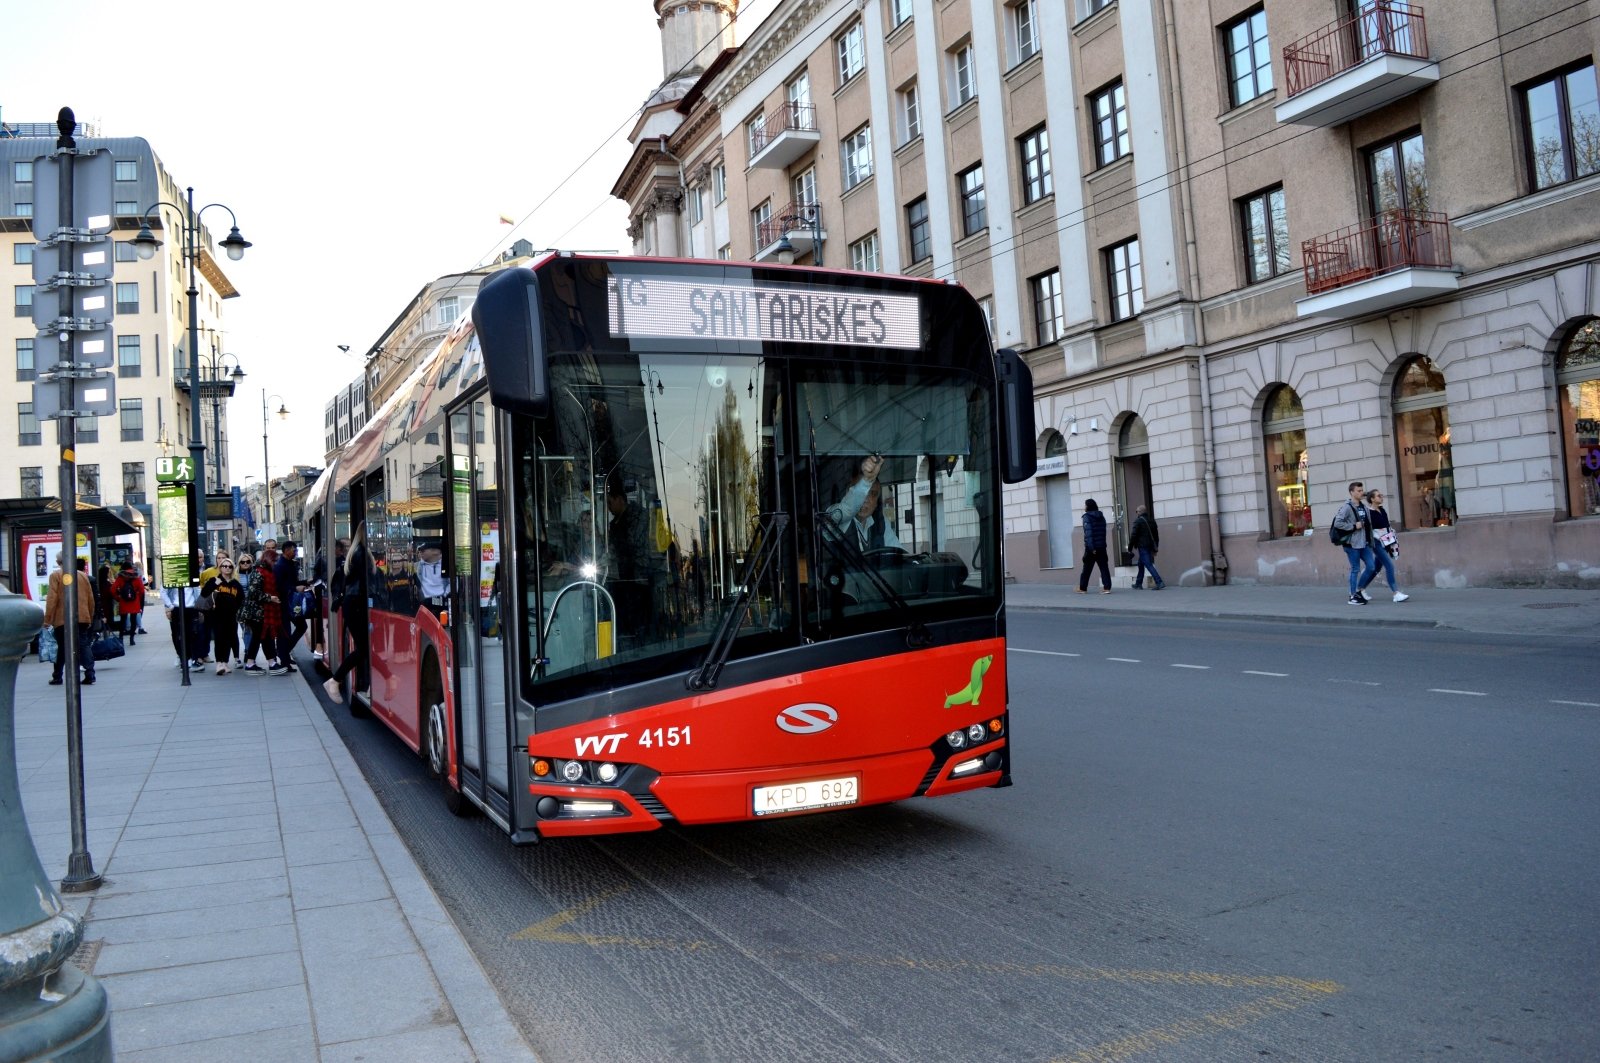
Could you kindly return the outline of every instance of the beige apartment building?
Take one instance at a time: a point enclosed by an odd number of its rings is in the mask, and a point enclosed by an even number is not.
[[[142,138],[103,138],[79,126],[78,150],[105,149],[114,157],[114,251],[116,417],[81,418],[77,426],[77,493],[81,501],[114,509],[126,506],[142,511],[148,529],[155,494],[154,461],[163,455],[185,453],[189,441],[191,386],[189,371],[188,268],[184,253],[184,217],[178,209],[186,193]],[[33,416],[33,381],[48,366],[36,364],[32,299],[33,205],[40,197],[57,195],[57,188],[34,181],[34,159],[54,152],[57,131],[53,122],[10,124],[0,131],[0,284],[13,301],[14,313],[0,318],[0,348],[14,357],[13,367],[0,372],[0,498],[58,498],[59,452],[55,430]],[[225,301],[239,294],[220,265],[212,233],[201,224],[196,264],[200,346],[200,394],[208,490],[221,493],[233,484],[228,459],[228,401],[235,389],[234,369],[240,366],[227,343],[223,309]],[[147,218],[161,245],[152,260],[139,260],[131,241],[145,219],[144,210],[159,202],[163,205]]]
[[[1461,0],[1437,6],[1358,0],[782,0],[757,27],[741,23],[735,2],[656,2],[666,77],[635,123],[632,156],[612,191],[630,206],[634,249],[641,254],[801,262],[956,279],[982,301],[997,345],[1021,349],[1034,370],[1040,472],[1006,495],[1007,566],[1014,579],[1075,580],[1084,500],[1096,498],[1123,549],[1137,505],[1158,517],[1167,580],[1344,584],[1348,561],[1325,532],[1352,479],[1382,490],[1398,534],[1402,585],[1600,585],[1600,104],[1595,72],[1600,0]]]

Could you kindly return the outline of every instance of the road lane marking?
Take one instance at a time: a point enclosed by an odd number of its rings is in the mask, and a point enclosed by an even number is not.
[[[1181,1020],[1163,1027],[1141,1031],[1115,1041],[1104,1043],[1060,1059],[1055,1063],[1118,1063],[1146,1053],[1162,1046],[1174,1046],[1220,1031],[1236,1030],[1275,1014],[1297,1010],[1317,999],[1317,993],[1296,989],[1224,1010]]]
[[[1475,691],[1444,688],[1428,688],[1428,692],[1446,694],[1452,694],[1466,696],[1487,696],[1486,692]]]
[[[1191,664],[1173,663],[1171,667],[1184,669],[1203,670],[1209,670],[1211,666],[1195,665]]]
[[[1600,703],[1577,701],[1556,699],[1552,699],[1552,703],[1562,705],[1581,707],[1600,708]]]
[[[1081,656],[1080,654],[1060,651],[1049,651],[1032,649],[1028,649],[1017,647],[1008,647],[1008,652],[1026,653],[1042,655],[1046,655],[1066,657],[1077,657]]]
[[[1105,660],[1116,662],[1125,663],[1141,663],[1140,659],[1135,659],[1115,657],[1109,657]]]
[[[1243,674],[1271,677],[1288,677],[1288,673],[1281,673],[1264,671],[1250,670],[1244,670]]]

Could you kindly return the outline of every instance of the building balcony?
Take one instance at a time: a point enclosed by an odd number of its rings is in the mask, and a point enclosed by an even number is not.
[[[1452,264],[1448,216],[1438,213],[1393,209],[1365,222],[1302,243],[1307,297],[1296,301],[1299,318],[1324,315],[1342,317],[1357,316],[1423,300],[1459,290],[1459,272]]]
[[[1338,125],[1425,88],[1439,79],[1439,64],[1429,59],[1423,10],[1412,4],[1379,1],[1284,48],[1287,99],[1274,110],[1278,122],[1319,127]]]
[[[751,131],[749,168],[784,169],[820,143],[814,104],[787,103],[761,127]]]
[[[786,235],[790,246],[796,256],[810,252],[815,262],[820,256],[820,245],[826,238],[820,205],[793,202],[756,227],[756,261],[777,261],[782,243]]]
[[[235,393],[237,383],[230,372],[213,373],[202,366],[199,388],[203,396],[217,396],[230,399]],[[191,390],[190,370],[187,362],[180,358],[173,367],[173,381],[176,389],[186,394]]]

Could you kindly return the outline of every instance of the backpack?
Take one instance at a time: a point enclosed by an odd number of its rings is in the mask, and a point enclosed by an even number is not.
[[[1348,546],[1354,530],[1347,530],[1338,528],[1335,523],[1345,507],[1341,506],[1329,526],[1329,537],[1334,546],[1344,547]]]
[[[117,597],[120,601],[132,603],[138,600],[138,590],[133,580],[124,580],[117,592]]]

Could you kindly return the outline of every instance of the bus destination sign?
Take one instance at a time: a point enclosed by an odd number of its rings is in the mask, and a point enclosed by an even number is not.
[[[847,289],[788,287],[709,280],[702,282],[618,274],[611,278],[609,296],[609,325],[612,338],[657,338],[839,344],[865,347],[916,350],[922,345],[918,297]]]

